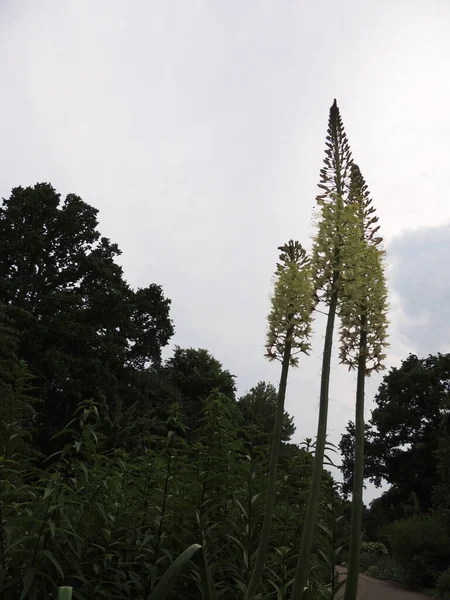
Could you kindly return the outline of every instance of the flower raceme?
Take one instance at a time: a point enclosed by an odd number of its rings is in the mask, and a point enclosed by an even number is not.
[[[311,329],[311,318],[313,306],[313,290],[309,260],[301,243],[290,240],[287,244],[278,248],[281,252],[275,276],[273,295],[271,299],[271,310],[268,317],[268,328],[266,348],[266,357],[270,360],[279,360],[281,364],[281,371],[277,397],[277,405],[272,440],[271,456],[268,472],[264,515],[256,558],[246,591],[245,600],[253,600],[259,588],[269,547],[276,493],[277,475],[284,415],[284,407],[289,368],[298,364],[297,355],[301,352],[308,353],[310,347],[309,340]]]
[[[278,248],[281,252],[275,278],[270,313],[268,317],[268,330],[266,344],[266,357],[270,360],[277,360],[282,361],[287,340],[291,342],[291,351],[290,364],[295,367],[298,363],[298,354],[302,352],[308,354],[310,349],[309,339],[311,334],[312,310],[314,306],[310,260],[301,244],[291,240],[285,245]]]
[[[348,213],[345,252],[342,262],[341,283],[341,300],[339,314],[341,322],[340,333],[340,355],[341,363],[347,364],[350,370],[356,368],[361,352],[365,352],[365,374],[369,375],[382,369],[386,357],[384,350],[387,345],[387,330],[388,326],[387,313],[388,308],[386,283],[384,271],[385,251],[381,248],[382,238],[377,235],[379,228],[368,190],[359,168],[353,164],[350,191],[346,206]],[[361,336],[363,332],[365,338],[364,348],[361,347]]]
[[[360,343],[361,334],[364,330],[366,336],[365,352],[366,368],[366,375],[370,375],[373,371],[377,372],[384,368],[383,364],[386,357],[384,350],[387,345],[386,341],[388,324],[387,317],[387,291],[384,270],[384,252],[364,241],[358,255],[354,255],[356,259],[353,269],[348,269],[343,273],[340,315],[341,324],[340,333],[340,357],[341,363],[347,364],[350,369],[356,369],[361,350]]]

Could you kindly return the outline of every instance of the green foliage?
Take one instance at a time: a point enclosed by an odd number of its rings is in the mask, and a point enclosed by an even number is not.
[[[1,515],[1,562],[3,571],[2,592],[11,598],[26,594],[28,598],[55,597],[57,586],[64,583],[74,587],[74,598],[87,598],[101,595],[109,597],[141,597],[151,591],[161,573],[170,563],[165,535],[181,499],[171,497],[181,484],[172,480],[173,474],[185,460],[178,455],[183,443],[171,434],[164,440],[156,440],[155,451],[148,451],[136,461],[120,450],[108,454],[102,451],[99,415],[94,404],[81,405],[70,426],[60,433],[66,443],[58,461],[41,473],[35,472],[30,463],[17,456],[4,459],[0,465],[0,492],[3,500]],[[179,550],[186,536],[180,534],[180,545],[171,543],[170,552]]]
[[[371,420],[365,431],[365,476],[377,485],[384,479],[396,488],[397,505],[407,502],[412,492],[416,494],[421,511],[428,511],[433,505],[433,492],[440,480],[436,455],[440,438],[439,433],[448,392],[448,382],[450,378],[450,355],[439,354],[422,359],[412,354],[403,361],[401,367],[392,369],[385,375],[375,398],[376,407],[372,412]],[[352,483],[354,449],[353,445],[354,425],[349,423],[347,433],[343,435],[340,444],[340,449],[343,456],[344,491],[350,492]]]
[[[170,301],[164,298],[161,288],[153,284],[144,289],[132,291],[123,279],[122,270],[115,261],[120,252],[117,246],[101,236],[97,229],[97,210],[70,193],[63,203],[51,185],[43,183],[27,188],[16,187],[0,208],[0,294],[2,310],[17,338],[17,359],[25,361],[34,379],[32,396],[43,400],[35,422],[39,427],[40,438],[34,441],[45,452],[59,449],[47,447],[48,439],[62,427],[80,401],[91,397],[108,405],[119,394],[124,404],[131,404],[129,381],[133,370],[140,369],[148,362],[159,363],[161,355],[161,347],[167,344],[174,330],[169,316]]]
[[[365,551],[361,551],[359,559],[359,570],[364,573],[372,566],[376,564],[379,558],[378,554]]]
[[[407,572],[397,563],[393,559],[385,557],[385,558],[378,559],[376,563],[367,569],[367,575],[382,580],[387,580],[402,584],[407,583]]]
[[[450,562],[450,540],[448,516],[442,513],[433,513],[423,516],[417,516],[402,520],[392,524],[387,527],[384,534],[390,548],[393,559],[405,570],[407,583],[416,586],[430,587],[435,584],[436,574],[446,568]]]
[[[361,543],[361,548],[360,561],[359,563],[361,572],[367,572],[370,567],[379,563],[380,559],[388,557],[388,549],[383,543],[379,542],[368,542],[366,541]]]
[[[333,481],[325,481],[322,488],[322,500],[318,513],[318,533],[316,541],[316,547],[317,557],[314,562],[316,568],[312,570],[310,581],[311,591],[321,591],[321,596],[333,599],[341,587],[335,566],[340,563],[340,558],[343,548],[347,541],[342,539],[341,532],[341,522],[345,519],[343,502],[338,493],[337,486]]]
[[[361,552],[365,552],[379,556],[388,556],[388,549],[384,544],[380,542],[375,542],[365,541],[361,543]]]
[[[450,600],[450,568],[449,568],[443,571],[439,577],[437,587],[438,593],[441,600]]]
[[[437,448],[435,453],[437,461],[437,473],[439,480],[434,492],[433,500],[436,506],[446,510],[450,509],[450,409],[450,403],[448,400],[443,408],[442,420],[437,435]]]
[[[412,355],[402,362],[401,368],[392,369],[384,378],[376,398],[377,408],[373,411],[370,425],[366,427],[366,476],[371,476],[373,481],[380,484],[382,477],[394,485],[371,503],[370,509],[365,512],[364,519],[365,536],[371,540],[386,540],[392,550],[393,559],[404,571],[402,581],[414,586],[433,586],[440,571],[447,566],[450,557],[448,549],[450,545],[448,523],[445,511],[448,510],[448,452],[449,446],[447,401],[449,373],[449,355],[438,354],[422,360]],[[344,454],[344,465],[345,489],[349,489],[352,460],[354,427],[351,423],[341,441],[340,447]],[[430,512],[433,506],[441,512]]]
[[[191,348],[185,349],[175,346],[173,354],[166,362],[159,374],[175,391],[175,396],[180,404],[186,426],[189,431],[199,429],[201,421],[202,402],[215,390],[231,399],[235,398],[236,385],[234,376],[227,370],[223,369],[222,364],[217,360],[205,349],[195,349]]]
[[[201,428],[195,441],[187,443],[176,406],[165,423],[167,435],[150,437],[148,447],[138,455],[127,454],[123,449],[106,450],[101,414],[92,401],[81,404],[70,424],[60,433],[63,449],[45,468],[36,469],[32,459],[13,451],[15,436],[25,435],[23,429],[9,427],[10,436],[0,461],[0,593],[7,600],[23,596],[31,600],[56,597],[60,586],[72,587],[75,600],[97,597],[120,598],[146,598],[167,589],[168,580],[174,585],[168,599],[184,599],[224,597],[242,597],[248,584],[261,529],[268,457],[268,445],[256,445],[248,428],[239,435],[233,422],[229,399],[216,392],[204,401]],[[272,537],[261,591],[268,600],[287,596],[296,562],[295,546],[301,530],[312,465],[312,455],[294,445],[282,446],[277,484]],[[184,569],[178,573],[176,560],[193,544],[203,548],[190,560],[182,561]],[[329,583],[329,571],[321,579],[324,585]],[[172,576],[175,569],[178,574],[175,582]]]
[[[202,547],[198,544],[192,544],[181,554],[173,562],[163,575],[151,593],[151,600],[164,600],[168,596],[175,584],[178,576],[187,568],[189,561],[193,558],[195,554],[202,550]],[[212,598],[212,595],[207,596]]]
[[[416,495],[412,492],[407,496],[404,491],[400,490],[394,486],[385,492],[378,498],[372,501],[369,509],[365,511],[364,520],[365,535],[368,539],[375,540],[381,540],[383,529],[389,524],[413,515],[418,515],[422,514]]]
[[[242,412],[243,420],[243,425],[248,426],[255,425],[261,433],[267,435],[266,440],[270,439],[274,428],[277,400],[277,390],[272,384],[261,381],[246,394],[238,400],[238,406]],[[295,431],[295,426],[292,419],[286,411],[284,413],[282,433],[282,441],[287,442],[291,437]]]
[[[31,421],[35,414],[36,401],[31,397],[31,387],[32,377],[24,361],[19,360],[16,354],[18,342],[18,338],[15,331],[8,326],[4,308],[0,304],[0,449],[9,437],[9,424]],[[25,436],[17,436],[15,444],[17,450],[23,452],[30,452],[31,435]]]

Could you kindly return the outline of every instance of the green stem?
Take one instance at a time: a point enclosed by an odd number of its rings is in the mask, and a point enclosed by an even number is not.
[[[363,316],[361,323],[357,380],[356,402],[355,415],[355,457],[353,477],[352,509],[351,520],[351,529],[349,553],[349,563],[344,600],[356,600],[359,574],[363,501],[364,463],[364,403],[366,368],[366,349],[367,345],[366,320]]]
[[[291,596],[291,600],[301,600],[306,582],[312,546],[316,524],[318,503],[319,501],[326,440],[331,360],[334,327],[338,298],[338,291],[335,284],[331,295],[327,319],[322,366],[318,427],[310,494],[309,495],[304,526]]]
[[[2,507],[5,502],[2,498],[0,501],[0,543],[1,559],[1,563],[2,569],[5,569],[5,552],[4,527],[4,523]],[[3,473],[4,472],[0,471],[0,492],[2,491]],[[4,597],[2,590],[2,598]]]
[[[265,511],[259,545],[255,563],[245,598],[245,600],[251,600],[257,592],[261,579],[268,549],[272,523],[272,519],[275,495],[278,462],[284,414],[284,407],[288,374],[291,356],[293,327],[291,326],[287,329],[286,342],[282,362],[282,367],[278,392],[277,405],[277,409],[272,440],[271,458],[269,470],[266,497]]]
[[[156,538],[156,542],[154,550],[154,559],[153,564],[156,565],[157,563],[158,554],[162,538],[162,530],[164,522],[165,517],[168,498],[169,485],[171,474],[173,441],[176,432],[173,432],[168,444],[167,445],[168,454],[168,458],[165,481],[163,491],[163,499],[161,508],[159,524]]]
[[[336,568],[336,561],[337,557],[336,550],[338,547],[338,523],[339,521],[337,508],[340,504],[338,495],[336,489],[332,483],[333,512],[332,527],[332,537],[333,559],[332,571],[331,576],[332,582],[331,593],[331,597],[334,598],[337,592],[338,578]]]
[[[156,462],[155,458],[149,461],[147,454],[145,462],[145,476],[143,492],[143,496],[144,500],[142,510],[142,516],[140,522],[142,528],[144,527],[146,520],[148,512],[148,508],[150,503],[149,500],[150,476],[151,468]]]
[[[246,538],[247,546],[247,565],[245,565],[247,569],[246,579],[248,584],[248,576],[250,572],[251,563],[251,559],[253,551],[252,536],[253,532],[252,527],[252,516],[253,480],[252,476],[253,472],[253,447],[252,445],[250,457],[252,461],[250,464],[250,468],[248,480],[248,495],[247,518],[247,534]]]
[[[67,586],[63,586],[58,588],[58,600],[71,600],[72,598],[72,587]]]

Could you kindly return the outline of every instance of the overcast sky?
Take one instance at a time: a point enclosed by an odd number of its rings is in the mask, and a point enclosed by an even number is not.
[[[263,352],[271,279],[277,257],[277,246],[292,238],[310,245],[311,217],[323,157],[328,111],[336,96],[353,152],[371,190],[388,249],[392,309],[391,345],[388,365],[396,365],[410,353],[446,351],[450,333],[450,250],[449,149],[450,129],[450,2],[446,0],[317,1],[281,0],[28,0],[0,0],[0,196],[8,196],[12,187],[50,181],[62,195],[73,192],[99,209],[100,232],[120,245],[125,276],[133,287],[159,283],[171,301],[178,346],[207,348],[235,375],[241,393],[262,379],[278,384],[278,367],[264,361]],[[287,409],[296,419],[295,441],[315,436],[323,322],[316,322],[315,355],[301,361],[288,387]],[[347,421],[353,417],[354,378],[335,363],[332,373],[330,440],[337,443]],[[371,379],[367,397],[368,415],[380,378]],[[369,487],[366,502],[378,493]]]

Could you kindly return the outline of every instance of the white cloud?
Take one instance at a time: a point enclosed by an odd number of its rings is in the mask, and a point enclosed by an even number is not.
[[[400,334],[419,356],[450,351],[450,285],[449,281],[450,233],[450,224],[433,227],[424,227],[407,232],[393,239],[390,245],[390,254],[393,267],[392,283],[394,291],[398,297],[401,310],[398,326]]]

